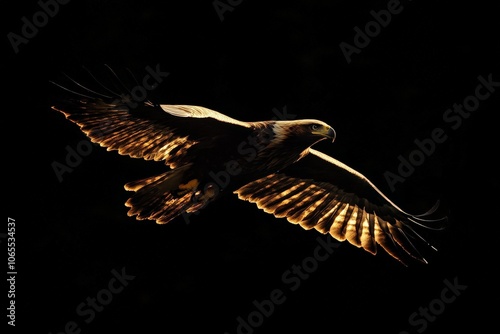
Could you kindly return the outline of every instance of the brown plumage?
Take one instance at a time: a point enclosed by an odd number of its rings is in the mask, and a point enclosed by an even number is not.
[[[184,213],[196,212],[221,196],[221,191],[235,193],[241,199],[254,203],[266,212],[309,230],[314,229],[322,233],[329,233],[339,241],[345,241],[376,255],[378,244],[395,258],[404,263],[409,256],[425,262],[414,244],[426,241],[415,231],[415,227],[440,228],[444,218],[434,220],[406,213],[393,203],[364,176],[333,158],[311,148],[314,144],[325,139],[333,141],[335,137],[334,129],[322,121],[309,120],[243,122],[204,107],[185,105],[161,105],[146,101],[131,108],[122,95],[112,94],[110,88],[101,93],[77,83],[80,93],[57,84],[61,88],[72,93],[73,97],[56,104],[52,108],[62,113],[71,121],[77,124],[92,141],[106,148],[131,157],[165,162],[166,170],[162,174],[127,183],[124,189],[135,192],[125,204],[130,208],[128,214],[140,220],[147,219],[164,224]]]

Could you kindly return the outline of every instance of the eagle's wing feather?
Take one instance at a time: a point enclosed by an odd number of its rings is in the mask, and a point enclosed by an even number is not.
[[[231,118],[213,110],[198,106],[184,105],[154,105],[148,102],[127,101],[126,97],[120,96],[113,98],[97,93],[93,90],[87,89],[86,94],[80,94],[80,98],[66,99],[51,107],[64,114],[66,118],[77,124],[81,129],[92,141],[110,150],[117,150],[120,154],[147,160],[163,161],[172,168],[190,162],[196,155],[196,147],[209,146],[212,140],[224,136],[242,135],[248,132],[251,124]]]
[[[170,105],[164,104],[160,105],[161,109],[170,114],[179,117],[204,118],[211,118],[223,122],[238,125],[244,127],[250,127],[249,123],[241,121],[235,119],[213,110],[206,108],[198,106],[186,105]]]
[[[259,208],[280,218],[285,216],[289,222],[300,225],[305,229],[315,229],[322,233],[329,233],[340,242],[344,240],[373,254],[377,253],[377,243],[391,255],[405,264],[407,255],[425,262],[414,243],[424,241],[412,228],[418,224],[430,224],[424,218],[410,215],[399,208],[392,202],[363,175],[342,163],[314,149],[310,149],[310,154],[284,170],[253,181],[235,191],[239,198],[256,204]]]

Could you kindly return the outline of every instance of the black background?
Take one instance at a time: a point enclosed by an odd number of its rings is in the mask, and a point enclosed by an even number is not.
[[[251,302],[266,300],[274,289],[282,289],[287,299],[253,331],[259,333],[305,332],[316,333],[417,332],[407,318],[440,297],[447,278],[468,288],[426,327],[425,333],[449,332],[469,326],[479,333],[493,323],[491,303],[495,289],[493,245],[498,241],[492,229],[499,222],[493,202],[498,184],[494,156],[498,153],[494,118],[498,111],[498,90],[455,130],[442,120],[445,110],[473,95],[480,75],[498,81],[498,28],[493,5],[453,2],[438,5],[429,1],[402,2],[403,10],[348,63],[338,45],[342,42],[353,44],[355,26],[362,28],[373,19],[369,12],[387,8],[387,1],[241,1],[221,21],[211,1],[70,1],[15,54],[6,37],[4,102],[4,150],[7,215],[16,219],[16,258],[18,275],[16,285],[16,329],[31,329],[41,333],[61,333],[68,322],[75,321],[82,333],[120,332],[169,333],[237,333],[237,317],[246,318],[255,308]],[[129,68],[141,79],[147,65],[171,73],[148,97],[161,103],[203,105],[244,121],[274,118],[273,109],[285,110],[299,118],[318,118],[332,125],[337,131],[336,143],[322,143],[316,147],[365,174],[407,212],[424,212],[439,198],[450,215],[450,228],[431,239],[440,251],[429,254],[429,265],[413,264],[405,268],[382,251],[375,257],[345,242],[294,291],[282,279],[283,273],[313,254],[319,234],[279,220],[232,196],[211,205],[186,223],[182,218],[163,226],[126,217],[124,183],[162,171],[162,164],[131,159],[94,145],[91,153],[59,182],[51,164],[65,161],[68,146],[74,149],[85,137],[77,127],[49,108],[58,91],[48,81],[61,79],[63,71],[78,79],[83,66],[100,70],[105,63],[116,69]],[[384,178],[386,170],[397,174],[398,156],[408,157],[416,148],[414,140],[428,138],[434,128],[444,128],[447,138],[393,193]],[[88,324],[75,308],[107,287],[114,269],[136,277]],[[21,33],[23,15],[30,19],[40,8],[36,1],[7,11],[7,32]]]

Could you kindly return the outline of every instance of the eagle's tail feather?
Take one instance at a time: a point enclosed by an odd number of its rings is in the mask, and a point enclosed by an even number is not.
[[[188,164],[158,175],[127,183],[124,189],[135,192],[132,197],[128,199],[125,205],[130,208],[128,212],[128,216],[136,216],[139,221],[144,219],[153,220],[160,224],[165,224],[188,210],[193,210],[192,195],[191,191],[180,193],[177,192],[183,176],[192,164]]]

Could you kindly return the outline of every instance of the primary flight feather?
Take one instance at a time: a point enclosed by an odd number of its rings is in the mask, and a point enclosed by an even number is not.
[[[310,147],[322,140],[335,141],[335,132],[331,126],[319,120],[279,120],[244,122],[200,106],[159,104],[147,101],[131,104],[126,95],[113,93],[108,87],[102,93],[74,81],[76,90],[55,84],[74,95],[51,106],[79,127],[92,141],[110,150],[117,150],[120,154],[147,160],[163,161],[166,165],[164,173],[127,183],[125,189],[134,192],[125,204],[129,208],[128,215],[164,224],[184,213],[196,212],[220,197],[221,193],[234,192],[239,198],[256,204],[260,209],[308,229],[314,229],[324,234],[329,233],[337,240],[348,242],[373,254],[381,247],[397,260],[406,263],[409,257],[426,262],[414,243],[427,243],[414,228],[421,227],[439,229],[446,217],[435,220],[407,213],[397,206],[363,175],[333,158]]]

